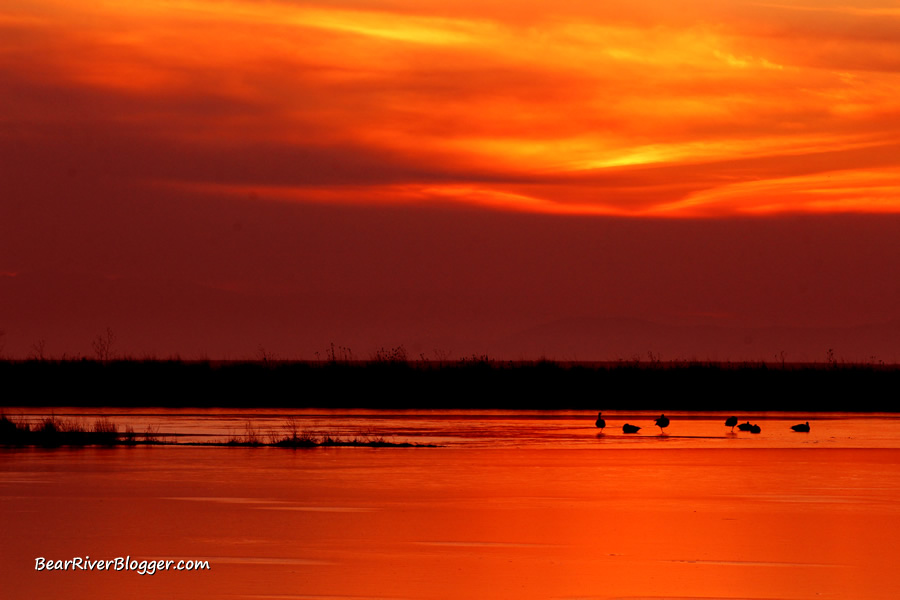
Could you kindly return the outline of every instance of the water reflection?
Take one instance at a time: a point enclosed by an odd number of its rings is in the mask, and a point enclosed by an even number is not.
[[[579,598],[658,597],[727,598],[896,597],[898,582],[885,576],[897,558],[892,542],[900,530],[900,450],[736,449],[656,449],[620,447],[602,451],[526,449],[319,449],[315,450],[159,448],[83,449],[76,452],[25,450],[5,457],[0,482],[5,521],[0,559],[9,581],[17,582],[6,598],[60,597],[93,598],[122,594],[137,598],[379,597],[392,598]],[[35,556],[85,556],[101,557],[208,558],[213,566],[209,573],[164,573],[146,579],[124,574],[35,573],[29,564]]]
[[[189,411],[166,409],[68,409],[40,410],[11,408],[5,414],[36,422],[49,415],[91,423],[98,417],[107,417],[122,430],[128,425],[138,432],[150,429],[169,441],[226,441],[234,437],[241,438],[250,429],[262,437],[283,436],[288,428],[349,438],[368,435],[385,436],[392,441],[437,444],[453,447],[578,448],[596,447],[598,441],[606,445],[674,446],[682,448],[739,447],[793,448],[801,444],[843,448],[900,448],[899,419],[895,414],[821,413],[810,416],[784,413],[743,413],[735,436],[726,421],[727,413],[671,413],[605,411],[600,414],[581,411],[394,411],[301,409],[290,411],[193,409]],[[807,435],[798,437],[791,427],[802,421],[811,421],[812,425]],[[625,424],[640,428],[632,434],[622,431]],[[754,424],[761,428],[760,435],[748,436]],[[597,437],[597,420],[604,420],[601,437]]]
[[[900,581],[891,576],[900,553],[893,544],[900,532],[900,452],[893,416],[815,414],[810,433],[795,434],[789,427],[808,418],[774,413],[740,416],[765,425],[761,435],[730,431],[724,414],[695,418],[670,412],[666,436],[651,428],[659,413],[603,413],[609,428],[601,434],[595,426],[596,413],[396,413],[296,411],[306,427],[351,433],[369,429],[417,441],[444,440],[445,447],[396,449],[330,448],[319,449],[155,447],[55,449],[7,449],[0,452],[0,571],[5,599],[37,598],[343,598],[859,598],[892,600],[900,595]],[[140,419],[163,430],[207,436],[229,435],[228,427],[242,430],[248,418],[257,426],[276,426],[285,413],[105,411],[122,424]],[[209,559],[210,572],[137,574],[34,572],[34,557],[68,558],[89,555],[94,558]],[[650,424],[649,433],[621,434],[624,422]]]

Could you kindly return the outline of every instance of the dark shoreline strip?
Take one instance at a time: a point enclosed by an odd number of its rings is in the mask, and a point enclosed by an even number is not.
[[[664,407],[668,411],[717,411],[725,407],[736,412],[772,410],[803,413],[834,412],[852,406],[854,412],[899,412],[900,406],[892,396],[878,391],[900,389],[900,365],[841,363],[795,363],[674,361],[626,361],[598,363],[540,361],[496,361],[483,356],[455,361],[377,361],[268,362],[35,360],[23,361],[0,361],[0,380],[5,382],[0,407],[103,407],[218,408],[422,409],[610,410],[645,410]]]

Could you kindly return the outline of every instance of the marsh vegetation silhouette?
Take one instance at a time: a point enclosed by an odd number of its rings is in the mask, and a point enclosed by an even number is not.
[[[721,390],[728,390],[734,411],[778,410],[807,414],[848,408],[843,398],[859,396],[852,408],[859,411],[894,412],[896,407],[887,395],[858,394],[860,389],[897,389],[900,385],[900,365],[789,365],[776,369],[764,363],[673,363],[504,361],[478,356],[436,361],[410,359],[399,349],[380,352],[367,361],[336,346],[326,360],[300,361],[274,359],[266,351],[259,360],[236,361],[132,359],[123,354],[110,330],[98,338],[92,355],[58,359],[40,352],[23,359],[0,359],[0,379],[4,384],[0,406],[205,407],[337,408],[560,409],[590,410],[596,416],[593,402],[584,395],[583,389],[603,389],[605,407],[611,410],[646,410],[650,398],[664,397],[674,389],[696,390],[690,396],[673,400],[668,409],[680,411],[714,411],[721,408]],[[390,390],[390,394],[373,394],[372,390]]]
[[[310,448],[319,446],[362,447],[437,447],[433,444],[390,441],[384,435],[364,434],[350,437],[301,431],[291,419],[284,425],[285,433],[280,435],[274,432],[265,437],[248,423],[244,435],[235,435],[226,441],[178,441],[177,437],[185,434],[170,434],[160,435],[158,427],[148,426],[145,432],[137,434],[131,426],[122,431],[108,418],[99,418],[91,425],[75,420],[50,416],[33,423],[22,418],[14,419],[0,413],[0,447],[25,447],[32,446],[48,448],[96,446],[124,446],[147,445],[186,446]]]

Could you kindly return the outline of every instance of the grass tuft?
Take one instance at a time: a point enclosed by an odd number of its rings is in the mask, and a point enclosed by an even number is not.
[[[93,428],[93,436],[95,443],[99,444],[112,446],[117,444],[119,440],[118,430],[115,424],[107,418],[100,418],[95,421]]]

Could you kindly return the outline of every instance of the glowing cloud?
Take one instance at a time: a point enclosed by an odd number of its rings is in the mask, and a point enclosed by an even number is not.
[[[239,195],[252,188],[262,197],[329,202],[464,202],[498,209],[575,214],[714,216],[792,212],[900,212],[900,190],[892,173],[900,164],[893,144],[900,134],[900,12],[881,3],[860,1],[825,7],[802,2],[766,3],[723,2],[712,9],[697,1],[666,9],[649,0],[620,4],[467,2],[394,2],[378,11],[371,2],[337,1],[316,3],[208,1],[70,3],[53,0],[23,0],[0,9],[0,143],[22,140],[31,145],[82,144],[87,161],[115,155],[115,175],[208,193],[230,187]],[[822,165],[821,154],[843,152],[848,163]]]

